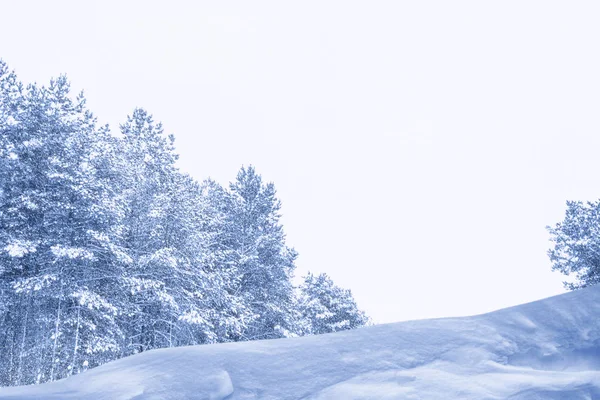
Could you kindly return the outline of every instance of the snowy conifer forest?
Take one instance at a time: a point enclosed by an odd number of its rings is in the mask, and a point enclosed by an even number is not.
[[[117,131],[98,125],[83,96],[72,96],[67,78],[62,76],[45,85],[23,85],[5,62],[0,61],[0,386],[24,385],[57,380],[123,357],[153,349],[190,345],[310,335],[352,329],[369,323],[367,316],[359,310],[349,290],[339,288],[327,275],[307,275],[298,287],[293,281],[297,252],[287,244],[280,220],[280,203],[273,184],[265,182],[252,166],[243,167],[227,188],[211,180],[199,182],[178,170],[174,136],[166,134],[147,111],[135,109]]]

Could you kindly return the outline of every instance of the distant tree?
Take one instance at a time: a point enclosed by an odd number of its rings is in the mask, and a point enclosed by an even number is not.
[[[575,282],[564,282],[565,287],[571,290],[577,289],[596,284],[600,282],[600,201],[583,203],[579,201],[568,201],[566,213],[564,220],[553,227],[547,227],[554,245],[548,252],[552,265],[552,269],[574,278]]]
[[[298,307],[301,318],[301,334],[322,334],[357,328],[369,324],[369,318],[358,308],[350,290],[340,288],[334,284],[330,277],[325,274],[315,276],[309,273],[300,287],[300,291],[298,299]]]

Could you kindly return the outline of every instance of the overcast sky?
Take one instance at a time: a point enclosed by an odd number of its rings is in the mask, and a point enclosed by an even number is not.
[[[360,306],[378,322],[476,314],[561,293],[563,276],[552,272],[546,252],[550,245],[545,227],[563,219],[566,200],[596,200],[600,195],[600,3],[595,1],[320,1],[158,2],[98,1],[94,7],[80,1],[1,1],[0,55],[23,80],[47,83],[51,77],[66,72],[76,92],[84,88],[89,105],[101,122],[116,128],[137,105],[146,108],[175,136],[182,169],[200,180],[211,177],[224,184],[233,179],[241,165],[253,164],[266,180],[274,182],[283,205],[283,221],[289,244],[299,250],[298,274],[326,272],[340,285],[351,289]]]

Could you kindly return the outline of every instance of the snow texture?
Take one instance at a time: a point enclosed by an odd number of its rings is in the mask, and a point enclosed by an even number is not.
[[[31,253],[36,251],[36,248],[34,244],[28,241],[15,241],[6,246],[4,249],[11,257],[15,257],[20,258],[24,257],[26,254]]]
[[[306,337],[153,350],[112,362],[67,379],[43,385],[0,389],[0,399],[65,399],[229,399],[428,399],[478,399],[600,399],[600,287],[591,287],[551,298],[474,317],[422,320],[374,326],[350,331]]]

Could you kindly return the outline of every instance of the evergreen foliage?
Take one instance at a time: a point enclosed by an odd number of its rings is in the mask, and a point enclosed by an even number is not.
[[[330,277],[325,274],[315,276],[309,273],[300,287],[298,307],[301,317],[303,334],[322,334],[357,328],[369,324],[369,318],[357,307],[350,290],[340,288],[334,284]]]
[[[68,80],[63,75],[46,86],[22,85],[4,62],[0,61],[0,386],[39,383],[59,379],[124,356],[156,348],[331,332],[364,325],[368,319],[357,309],[350,292],[337,288],[327,276],[307,277],[299,293],[292,283],[297,253],[286,244],[279,212],[281,207],[273,183],[265,183],[253,167],[242,168],[227,190],[211,179],[201,183],[177,170],[173,135],[169,137],[144,109],[136,109],[120,128],[120,135],[114,137],[107,127],[99,127],[82,94],[71,100]]]
[[[548,252],[552,265],[553,270],[557,270],[574,278],[574,282],[564,282],[565,287],[572,290],[600,283],[600,201],[583,203],[583,202],[568,201],[564,220],[553,227],[547,227],[554,245]]]

